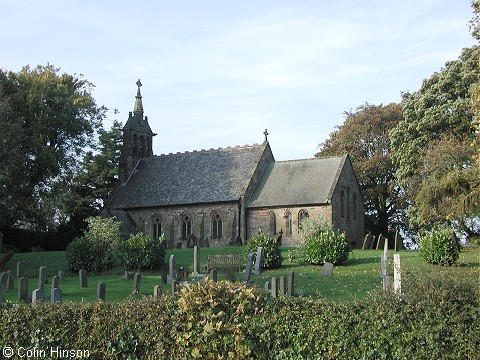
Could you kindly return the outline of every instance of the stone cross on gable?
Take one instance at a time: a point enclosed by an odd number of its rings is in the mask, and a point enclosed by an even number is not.
[[[140,88],[142,85],[141,80],[140,82],[140,78],[136,83],[136,85]]]
[[[265,142],[269,141],[268,140],[267,136],[270,134],[268,132],[266,128],[263,134],[265,135]]]

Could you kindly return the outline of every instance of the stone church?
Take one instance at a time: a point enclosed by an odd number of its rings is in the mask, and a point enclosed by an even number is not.
[[[125,232],[141,231],[155,238],[164,233],[169,248],[191,246],[191,241],[208,242],[209,246],[220,246],[239,241],[245,242],[260,229],[275,237],[281,236],[282,245],[295,245],[300,243],[299,224],[304,217],[322,215],[334,229],[344,231],[352,249],[361,246],[364,234],[364,206],[358,183],[348,155],[333,157],[286,161],[275,161],[268,139],[268,132],[264,131],[264,142],[259,144],[154,155],[152,145],[153,133],[143,110],[139,79],[133,114],[131,111],[123,130],[123,147],[121,153],[119,175],[120,184],[113,193],[105,209],[106,213],[119,219]]]

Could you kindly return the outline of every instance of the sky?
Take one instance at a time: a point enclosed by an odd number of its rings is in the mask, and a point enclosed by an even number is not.
[[[114,119],[125,123],[134,106],[137,79],[141,79],[144,111],[154,132],[154,154],[161,154],[258,143],[263,142],[265,128],[276,160],[308,159],[318,151],[318,146],[345,120],[344,112],[353,110],[366,102],[377,105],[401,101],[401,92],[418,91],[423,81],[450,61],[458,58],[462,49],[476,43],[469,33],[468,22],[473,16],[469,0],[310,0],[178,0],[174,1],[76,0],[0,0],[0,41],[0,69],[18,72],[25,65],[33,66],[51,64],[70,74],[80,74],[96,86],[92,94],[98,104],[110,108],[105,125],[108,129]]]

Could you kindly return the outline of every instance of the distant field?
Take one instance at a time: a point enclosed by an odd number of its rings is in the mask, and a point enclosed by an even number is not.
[[[274,276],[278,278],[293,270],[295,274],[295,296],[301,296],[322,297],[328,299],[342,301],[365,297],[370,292],[381,288],[382,281],[379,275],[381,250],[354,250],[347,261],[341,265],[334,268],[334,275],[330,277],[319,277],[321,266],[312,266],[304,263],[302,250],[293,248],[282,248],[283,266],[279,269],[265,271],[260,275],[252,275],[252,282],[262,288],[265,282],[270,280]],[[152,295],[154,286],[161,283],[160,271],[147,271],[142,274],[140,294],[132,294],[132,279],[123,279],[123,269],[119,268],[102,274],[88,274],[88,288],[80,288],[78,275],[66,273],[63,281],[60,285],[63,301],[96,301],[96,284],[102,281],[106,283],[106,301],[119,301],[130,297],[135,298]],[[420,272],[456,272],[460,276],[479,277],[480,248],[462,250],[458,266],[448,268],[428,265],[421,261],[417,251],[406,250],[400,252],[403,276],[403,280],[408,281],[409,273]],[[41,252],[39,253],[23,253],[15,254],[11,261],[7,264],[6,268],[16,275],[16,265],[18,261],[22,261],[24,265],[24,275],[29,278],[29,293],[37,287],[38,277],[38,270],[40,266],[47,266],[48,272],[46,288],[46,296],[48,301],[51,279],[58,271],[65,269],[65,252]],[[193,264],[193,249],[168,250],[165,258],[166,264],[171,254],[175,254],[177,267],[183,267],[191,271]],[[200,253],[201,270],[205,268],[208,254],[240,254],[244,252],[244,247],[224,247],[222,248],[201,248]],[[6,300],[17,301],[17,282],[15,281],[14,290],[7,291]],[[390,252],[390,273],[393,273],[393,252]],[[170,292],[170,285],[164,285],[163,292]],[[237,273],[237,281],[243,279],[243,273]],[[288,260],[288,252],[294,255],[294,259]],[[223,279],[224,275],[220,274],[219,279]],[[189,281],[196,281],[190,276]]]

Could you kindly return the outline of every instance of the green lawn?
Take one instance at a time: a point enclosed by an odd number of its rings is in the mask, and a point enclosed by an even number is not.
[[[293,248],[281,248],[284,259],[281,269],[263,271],[261,275],[252,275],[252,282],[263,288],[265,282],[274,277],[286,276],[290,271],[295,271],[295,295],[302,296],[322,297],[333,300],[347,300],[365,297],[367,293],[381,288],[382,280],[379,275],[381,250],[354,250],[347,261],[341,265],[334,268],[334,275],[330,277],[318,276],[322,267],[309,265],[304,263],[302,249],[295,250],[295,258],[289,261],[287,255]],[[161,283],[160,271],[148,271],[143,273],[140,294],[132,294],[132,287],[133,279],[123,279],[123,270],[119,268],[100,275],[92,274],[88,276],[88,288],[80,288],[78,275],[66,273],[63,281],[60,285],[63,301],[96,301],[96,286],[101,281],[106,283],[106,301],[118,301],[131,297],[136,298],[153,293],[153,287]],[[47,273],[46,296],[48,301],[51,280],[52,276],[57,274],[58,270],[65,269],[64,252],[41,252],[39,253],[23,253],[15,254],[11,261],[6,265],[6,270],[11,270],[15,276],[17,262],[22,261],[24,265],[24,275],[29,278],[29,293],[37,287],[39,266],[47,266]],[[456,272],[461,276],[479,276],[480,249],[464,249],[461,254],[458,266],[448,268],[428,265],[419,259],[418,251],[401,250],[402,278],[408,282],[408,274],[414,272],[440,272],[445,271]],[[192,271],[193,259],[193,249],[168,250],[165,259],[167,263],[170,255],[175,254],[177,267],[184,267]],[[222,248],[201,248],[200,253],[200,262],[202,269],[206,266],[206,259],[208,254],[230,253],[235,254],[242,253],[244,249],[240,247],[224,247]],[[8,290],[6,294],[6,300],[17,301],[17,280],[13,290]],[[393,274],[393,252],[389,252],[391,274]],[[164,285],[164,292],[170,292],[170,285]],[[237,273],[237,280],[242,280],[243,273]],[[189,281],[197,281],[190,276]],[[219,280],[224,278],[220,273]]]

